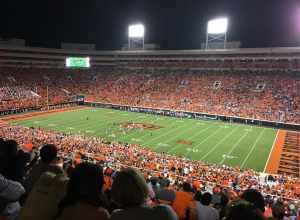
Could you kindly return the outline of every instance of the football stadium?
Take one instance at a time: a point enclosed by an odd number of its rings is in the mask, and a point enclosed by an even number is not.
[[[232,41],[230,33],[236,24],[230,16],[217,16],[206,20],[201,48],[183,49],[179,46],[170,49],[165,42],[154,36],[143,22],[127,22],[125,45],[120,49],[98,49],[96,43],[61,43],[61,47],[44,47],[42,41],[47,42],[42,34],[38,41],[26,35],[28,40],[0,38],[0,220],[71,219],[130,220],[190,220],[285,219],[300,220],[300,49],[299,45],[271,47],[242,47],[240,42]],[[162,47],[149,42],[154,37]],[[57,36],[67,33],[57,28]],[[179,45],[188,45],[187,41],[181,41]],[[108,41],[117,41],[111,35]]]

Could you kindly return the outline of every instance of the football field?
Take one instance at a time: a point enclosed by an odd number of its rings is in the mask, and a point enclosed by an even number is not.
[[[156,151],[183,156],[191,159],[204,161],[209,163],[218,164],[224,164],[232,166],[238,166],[242,168],[250,168],[263,172],[277,133],[277,129],[239,124],[226,123],[218,121],[208,120],[186,119],[177,118],[140,113],[98,108],[91,108],[48,115],[38,116],[28,119],[20,121],[11,122],[12,124],[30,127],[41,127],[49,130],[53,130],[67,133],[84,134],[82,135],[102,137],[111,141],[119,141],[125,143],[133,143],[150,148]]]

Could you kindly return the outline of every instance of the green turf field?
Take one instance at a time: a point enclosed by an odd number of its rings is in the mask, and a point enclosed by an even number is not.
[[[129,143],[138,143],[143,146],[151,148],[156,151],[166,152],[170,154],[182,155],[188,158],[205,161],[210,163],[219,164],[225,164],[233,166],[239,166],[243,168],[251,168],[259,171],[263,171],[275,138],[277,131],[276,129],[237,124],[233,124],[208,120],[183,119],[139,113],[136,113],[106,109],[96,108],[94,109],[86,109],[43,116],[35,117],[24,121],[12,122],[16,124],[31,127],[31,126],[44,128],[69,133],[78,133],[90,136],[99,136],[109,140],[114,140]],[[120,128],[120,124],[129,122],[135,124],[139,123],[150,124],[160,127],[154,130],[140,129],[138,128],[125,131]]]

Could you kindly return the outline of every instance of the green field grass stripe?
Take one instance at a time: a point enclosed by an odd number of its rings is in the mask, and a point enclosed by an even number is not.
[[[200,145],[204,143],[212,137],[216,135],[215,134],[222,128],[218,127],[215,131],[214,129],[214,132],[208,135],[206,138],[202,139],[200,143],[199,143],[194,147],[191,148],[193,149],[198,148]],[[188,151],[186,155],[189,155],[190,151],[189,153]]]
[[[174,134],[173,136],[165,141],[165,143],[169,143],[173,140],[178,139],[182,136],[184,139],[186,136],[182,134],[185,134],[191,131],[192,130],[193,130],[197,127],[199,126],[196,124],[194,126],[190,126],[190,127],[179,134],[177,135]],[[167,151],[170,152],[175,151],[178,146],[174,146],[176,147],[173,147],[171,151]]]
[[[233,130],[226,135],[216,144],[215,145],[215,146],[210,149],[212,150],[210,150],[203,156],[202,156],[200,160],[203,160],[214,151],[215,151],[220,144],[232,135],[235,131],[235,130],[239,128],[239,126],[236,126]]]
[[[159,139],[161,136],[166,135],[167,135],[167,134],[163,132],[153,138],[149,140],[148,144],[152,143],[153,141],[153,139]],[[142,133],[144,133],[143,135],[139,135],[138,139],[142,139],[148,135],[149,135],[149,132],[145,131]],[[172,125],[172,126],[176,124],[177,122],[175,120],[168,126]],[[137,134],[133,133],[132,135],[129,135],[129,137],[135,136]],[[143,146],[147,146],[147,145],[144,141]],[[154,147],[153,147],[154,149],[156,148]]]
[[[231,156],[232,152],[238,147],[240,143],[248,134],[248,132],[246,132],[246,133],[239,138],[239,139],[227,154],[229,156]],[[219,164],[223,164],[225,162],[226,158],[227,157],[223,157],[223,158],[220,162]]]
[[[250,156],[253,152],[260,138],[262,137],[265,130],[265,128],[263,129],[262,130],[252,146],[250,151],[248,153],[246,157],[242,163],[241,166],[242,169],[245,165]]]
[[[145,143],[145,147],[148,143],[149,144],[154,142],[154,140],[158,140],[162,138],[163,137],[175,132],[176,131],[182,128],[183,127],[180,126],[173,128],[168,131],[164,133],[161,133],[161,135],[159,135],[152,139],[148,142]]]

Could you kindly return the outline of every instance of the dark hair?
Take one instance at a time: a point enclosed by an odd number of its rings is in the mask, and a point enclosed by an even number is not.
[[[14,140],[6,140],[8,141],[4,141],[3,151],[6,156],[9,157],[15,157],[17,155],[18,147],[18,143]]]
[[[194,196],[194,200],[199,201],[201,201],[202,194],[201,191],[196,191],[195,195]]]
[[[186,182],[184,182],[182,186],[183,190],[183,191],[187,192],[191,192],[192,191],[192,187],[190,183]]]
[[[101,207],[99,206],[106,207],[106,201],[102,192],[102,189],[104,184],[104,180],[103,171],[102,167],[89,163],[82,163],[77,165],[73,171],[68,183],[66,195],[59,205],[59,215],[62,213],[63,209],[69,206],[74,205],[79,201],[83,201],[87,203],[96,207]]]
[[[277,201],[276,203],[272,205],[272,213],[273,217],[279,219],[283,219],[285,214],[284,204],[280,201]]]
[[[203,194],[200,201],[201,201],[202,204],[206,206],[210,205],[212,198],[212,197],[211,193],[207,192]]]
[[[169,187],[170,183],[170,180],[168,179],[161,179],[159,183],[160,183],[160,187],[162,188]]]
[[[111,194],[112,200],[113,202],[121,208],[126,208],[143,205],[145,202],[147,198],[149,191],[148,187],[145,180],[137,170],[131,168],[127,168],[119,172],[116,176],[115,180],[113,181]]]
[[[229,201],[228,196],[223,193],[221,195],[220,201],[221,199],[220,204],[221,206],[225,207],[227,205]]]
[[[152,186],[156,186],[158,182],[159,181],[157,177],[151,177],[150,180],[150,182]]]
[[[45,163],[50,163],[57,158],[57,149],[55,145],[51,144],[47,144],[45,145],[41,148],[40,153],[41,161]]]
[[[6,141],[2,141],[1,145],[0,154],[0,173],[6,178],[12,180],[17,180],[17,161],[18,143],[14,140],[8,140]]]
[[[244,192],[241,196],[241,198],[251,203],[257,208],[261,211],[264,212],[265,210],[265,205],[264,198],[260,192],[254,189],[249,189],[245,191]]]
[[[237,201],[233,201],[229,206],[226,215],[226,220],[264,220],[264,218],[262,212],[258,209],[251,203],[244,200],[235,200]]]

